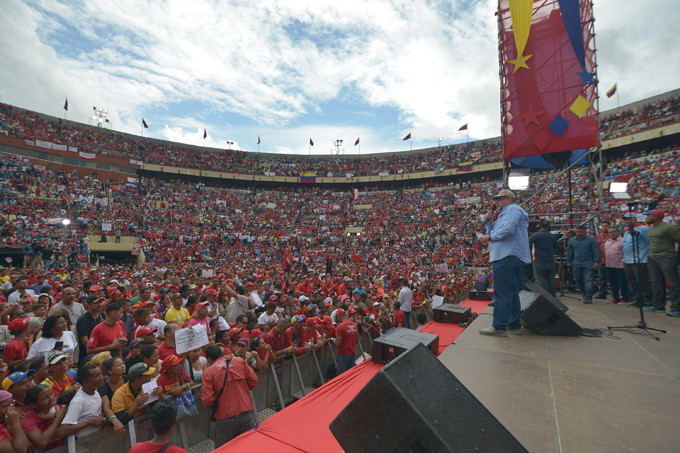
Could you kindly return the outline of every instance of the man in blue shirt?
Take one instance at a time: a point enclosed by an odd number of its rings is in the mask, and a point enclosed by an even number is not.
[[[538,225],[539,231],[530,236],[529,241],[534,247],[534,261],[533,266],[536,283],[547,290],[554,296],[556,296],[556,285],[555,276],[556,270],[554,250],[558,249],[558,242],[554,234],[550,233],[550,223],[543,219]]]
[[[601,258],[599,246],[595,238],[586,234],[586,227],[582,225],[575,228],[576,236],[572,237],[568,242],[567,257],[568,267],[573,267],[574,278],[578,286],[584,293],[583,300],[584,304],[592,304],[594,288],[594,271],[599,269],[599,263]]]
[[[647,265],[649,253],[649,246],[648,227],[638,222],[636,214],[628,212],[623,217],[623,222],[625,227],[623,239],[624,243],[623,249],[624,257],[623,255],[624,270],[627,280],[631,286],[631,302],[629,305],[638,306],[642,303],[645,306],[651,306],[652,294],[652,290],[650,277]],[[631,228],[636,234],[634,239],[630,232]]]
[[[519,292],[524,289],[524,265],[531,263],[531,257],[529,248],[528,227],[529,221],[526,212],[515,203],[516,199],[514,193],[507,189],[503,189],[496,195],[492,197],[502,209],[498,218],[493,224],[486,227],[486,235],[480,237],[481,244],[488,244],[494,282],[494,304],[493,325],[479,331],[482,335],[507,336],[508,332],[515,334],[521,334],[521,326],[519,321],[521,308],[519,297]],[[489,212],[485,217],[488,224],[492,219],[493,213]]]

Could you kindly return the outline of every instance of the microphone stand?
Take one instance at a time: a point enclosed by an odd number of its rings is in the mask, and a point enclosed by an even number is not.
[[[633,329],[641,329],[640,333],[645,332],[653,337],[655,340],[660,341],[660,338],[653,334],[651,331],[666,333],[668,332],[665,330],[652,328],[647,325],[644,315],[643,304],[644,306],[643,300],[638,300],[639,308],[640,320],[637,324],[633,325],[613,327],[608,327],[609,330],[625,330],[630,332]],[[639,237],[640,233],[634,229],[634,226],[631,220],[631,225],[628,226],[628,231],[631,236],[633,252],[633,260],[635,265],[638,265],[639,247]]]

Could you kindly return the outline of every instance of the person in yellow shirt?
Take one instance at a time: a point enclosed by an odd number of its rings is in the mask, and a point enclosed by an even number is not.
[[[182,307],[182,296],[179,294],[175,294],[171,297],[172,307],[166,311],[165,318],[165,322],[168,323],[173,321],[178,323],[181,327],[185,327],[188,323],[190,319],[190,315],[187,309]]]
[[[5,285],[3,284],[8,283],[12,280],[11,279],[9,275],[7,275],[7,268],[1,267],[0,268],[0,286]]]

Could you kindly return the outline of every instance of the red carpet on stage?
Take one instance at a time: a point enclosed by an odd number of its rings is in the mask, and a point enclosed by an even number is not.
[[[366,360],[316,390],[277,414],[269,418],[256,429],[242,435],[215,451],[221,453],[233,451],[257,451],[261,449],[278,452],[341,453],[343,450],[329,430],[330,423],[380,369],[383,365]],[[422,330],[440,336],[439,355],[457,338],[464,329],[455,324],[429,322]],[[467,299],[459,305],[470,306],[473,312],[479,313],[485,309],[488,302]]]

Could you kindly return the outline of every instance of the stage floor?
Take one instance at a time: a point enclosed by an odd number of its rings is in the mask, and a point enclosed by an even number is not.
[[[479,335],[478,330],[491,325],[493,307],[488,307],[439,358],[454,374],[530,452],[680,452],[680,318],[671,318],[662,313],[644,313],[650,327],[666,329],[668,333],[658,333],[662,341],[657,341],[647,334],[615,333],[621,339],[576,337],[543,337],[525,328],[522,336],[492,337]],[[595,300],[592,305],[584,305],[581,299],[561,298],[570,309],[567,314],[584,328],[603,328],[637,323],[639,316],[638,308],[608,304],[602,300]]]

